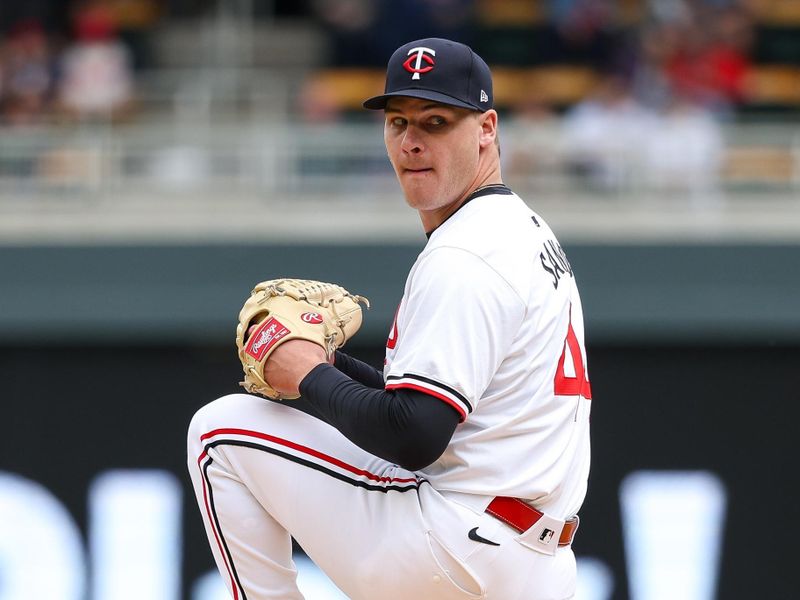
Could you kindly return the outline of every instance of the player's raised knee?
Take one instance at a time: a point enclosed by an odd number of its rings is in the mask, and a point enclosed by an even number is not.
[[[247,394],[231,394],[219,398],[203,406],[195,413],[190,422],[188,432],[188,444],[199,443],[203,435],[220,428],[240,426],[249,410],[264,402],[264,400]]]

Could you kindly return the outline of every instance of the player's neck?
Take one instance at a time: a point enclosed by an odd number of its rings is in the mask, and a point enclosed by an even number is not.
[[[504,185],[498,169],[487,176],[482,178],[472,185],[468,187],[465,193],[457,200],[450,204],[435,210],[429,211],[419,211],[422,224],[424,230],[428,236],[438,227],[451,216],[470,198],[477,192],[486,188],[500,185]]]
[[[480,169],[473,183],[463,197],[461,203],[477,191],[492,185],[501,185],[503,184],[498,156],[494,160],[490,160],[484,169]]]

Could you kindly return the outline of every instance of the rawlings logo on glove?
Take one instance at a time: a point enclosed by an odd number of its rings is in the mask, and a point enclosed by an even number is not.
[[[271,317],[258,327],[251,336],[244,351],[257,360],[261,360],[266,352],[278,341],[291,332],[275,319]]]
[[[362,296],[354,295],[338,285],[310,280],[288,279],[276,279],[262,282],[256,285],[240,312],[236,336],[238,354],[244,370],[244,380],[239,384],[249,392],[260,394],[272,399],[293,399],[298,396],[286,396],[273,389],[264,378],[264,366],[272,353],[281,344],[292,339],[302,339],[316,343],[324,349],[328,358],[359,330],[362,322],[362,301],[369,308],[369,301]]]

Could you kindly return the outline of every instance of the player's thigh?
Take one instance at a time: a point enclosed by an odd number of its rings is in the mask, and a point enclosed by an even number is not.
[[[352,598],[404,599],[413,597],[460,598],[482,597],[481,585],[467,575],[454,580],[449,573],[459,567],[442,551],[422,513],[418,488],[430,486],[414,474],[358,448],[332,427],[304,413],[248,395],[238,394],[222,398],[201,409],[193,419],[189,435],[190,455],[198,456],[198,463],[206,468],[212,460],[217,478],[230,477],[240,481],[265,510],[292,535],[315,562]]]

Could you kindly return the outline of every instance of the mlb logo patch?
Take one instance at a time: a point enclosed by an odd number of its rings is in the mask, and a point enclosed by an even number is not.
[[[247,354],[260,361],[273,345],[290,333],[290,330],[272,316],[259,326],[249,339],[244,349]]]

